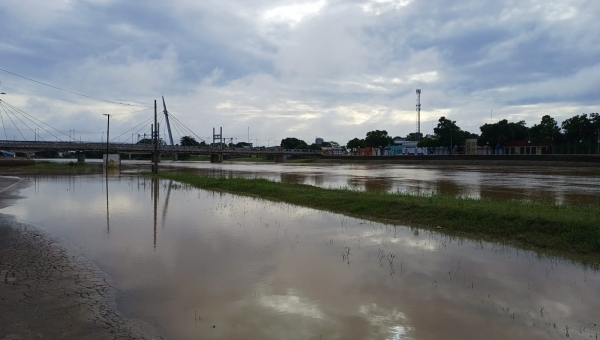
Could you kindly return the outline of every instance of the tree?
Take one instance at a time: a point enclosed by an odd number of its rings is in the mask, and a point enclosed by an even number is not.
[[[560,128],[557,123],[555,119],[548,115],[544,115],[541,120],[540,124],[536,124],[528,130],[529,139],[535,141],[546,141],[550,142],[559,140],[561,136]]]
[[[438,140],[439,146],[447,146],[452,148],[456,145],[463,145],[466,139],[465,132],[460,129],[456,124],[456,121],[450,120],[443,116],[438,120],[438,125],[434,129],[434,133]]]
[[[137,143],[138,144],[152,144],[152,139],[150,138],[144,138],[140,139]]]
[[[280,145],[285,149],[306,149],[308,146],[306,142],[302,140],[296,138],[290,137],[289,137],[282,140]]]
[[[493,124],[485,124],[480,127],[481,133],[478,139],[478,145],[483,146],[488,145],[493,147],[498,144],[503,145],[507,142],[512,141],[524,140],[528,135],[528,129],[524,120],[516,123],[510,123],[505,119]]]
[[[184,136],[180,138],[180,145],[183,146],[198,146],[201,144],[195,140],[196,139],[190,136]]]
[[[439,140],[435,138],[423,138],[417,145],[417,147],[422,147],[429,148],[441,146],[439,144]]]
[[[59,158],[59,152],[54,150],[46,150],[42,151],[39,151],[35,152],[36,159],[37,158]]]
[[[423,135],[422,133],[410,132],[405,138],[406,141],[419,141],[423,139]]]
[[[349,149],[355,149],[363,147],[365,144],[365,140],[363,139],[355,138],[349,141],[348,142],[346,146]]]
[[[322,150],[322,149],[321,145],[319,145],[315,143],[312,144],[307,147],[307,149],[312,150]]]
[[[250,147],[253,145],[251,143],[243,142],[237,142],[239,143],[235,144],[235,147],[239,148]]]
[[[365,142],[366,146],[381,148],[381,154],[383,154],[383,148],[393,143],[392,137],[388,135],[387,131],[383,130],[374,130],[376,131],[371,131],[366,134]]]
[[[600,118],[597,113],[591,113],[589,119],[587,115],[588,114],[576,115],[564,121],[561,125],[564,132],[564,136],[567,142],[576,142],[590,140],[595,139],[595,135],[600,124]]]

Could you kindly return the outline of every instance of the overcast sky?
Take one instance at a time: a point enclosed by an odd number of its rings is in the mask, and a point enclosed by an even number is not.
[[[251,141],[270,145],[288,136],[313,142],[316,136],[342,143],[376,129],[385,129],[393,136],[403,136],[416,130],[415,89],[422,88],[421,132],[432,133],[432,123],[442,115],[456,121],[464,130],[479,133],[479,126],[490,121],[490,109],[494,120],[526,121],[530,127],[548,113],[561,122],[574,114],[597,112],[600,95],[600,0],[492,0],[327,0],[311,1],[241,0],[178,0],[164,1],[80,0],[74,1],[0,0],[0,68],[59,87],[108,100],[133,104],[126,106],[96,101],[52,89],[0,71],[0,98],[64,132],[75,129],[75,136],[98,141],[106,127],[104,113],[121,114],[147,108],[164,93],[169,111],[202,138],[212,135],[212,127],[223,127],[224,136],[246,141],[249,127]],[[115,137],[152,116],[152,110],[112,117],[110,134]],[[2,110],[8,139],[21,138]],[[34,139],[32,132],[24,131],[26,139]],[[134,128],[120,139],[130,138]],[[42,138],[51,139],[42,131]]]

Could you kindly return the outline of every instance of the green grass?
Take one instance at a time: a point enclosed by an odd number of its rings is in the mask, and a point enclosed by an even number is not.
[[[199,188],[222,191],[283,202],[344,214],[361,218],[435,230],[443,233],[509,244],[550,253],[585,255],[587,261],[596,262],[600,257],[600,210],[594,207],[549,205],[517,201],[502,201],[483,199],[460,198],[443,195],[419,196],[401,193],[365,192],[342,189],[330,189],[301,184],[281,183],[262,179],[220,178],[187,174],[169,173],[161,172],[156,176],[191,184]]]

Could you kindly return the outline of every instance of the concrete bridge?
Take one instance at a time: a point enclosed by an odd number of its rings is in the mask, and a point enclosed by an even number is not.
[[[274,162],[285,162],[285,155],[296,155],[313,156],[322,155],[322,151],[297,149],[246,148],[214,147],[210,146],[202,147],[193,146],[165,145],[159,145],[159,153],[176,154],[211,155],[211,162],[219,163],[223,161],[223,155],[274,155]],[[73,151],[77,152],[78,158],[78,162],[85,162],[85,157],[84,152],[89,151],[102,152],[106,152],[107,148],[107,143],[79,142],[58,142],[36,141],[14,141],[0,140],[0,150],[7,150],[29,154],[42,151]],[[153,153],[153,145],[149,144],[109,143],[108,148],[109,153],[149,154]]]

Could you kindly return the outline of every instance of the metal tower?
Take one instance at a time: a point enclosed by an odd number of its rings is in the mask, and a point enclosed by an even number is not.
[[[165,118],[168,132],[169,136],[170,144],[172,147],[174,144],[172,136],[172,134],[170,126],[168,113],[165,102],[164,97],[165,96],[162,96],[164,111]]]
[[[421,137],[420,130],[420,117],[421,105],[420,101],[421,89],[417,89],[416,91],[417,97],[416,112],[417,110],[417,121],[416,125],[417,129],[417,140],[420,140],[420,135]]]
[[[213,147],[216,142],[218,139],[219,143],[219,148],[222,148],[223,144],[222,129],[222,127],[220,127],[220,131],[219,134],[216,134],[215,132],[215,128],[213,128]]]

